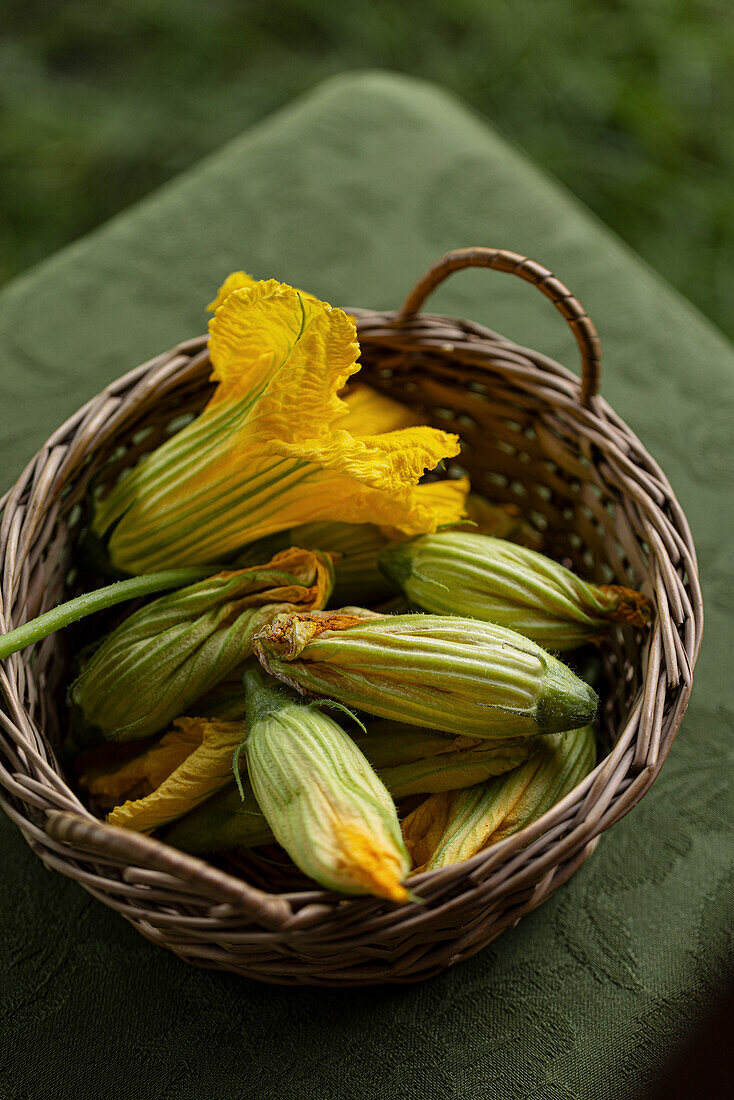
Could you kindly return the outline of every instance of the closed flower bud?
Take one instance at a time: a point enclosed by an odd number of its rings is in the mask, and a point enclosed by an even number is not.
[[[523,765],[499,777],[463,790],[433,795],[415,809],[403,822],[403,834],[417,873],[463,861],[514,833],[537,819],[572,790],[595,765],[595,746],[593,729],[589,726],[579,730],[542,738],[537,752]]]
[[[459,756],[466,757],[477,749],[486,754],[488,759],[522,761],[533,751],[530,739],[520,737],[497,740],[490,743],[483,739],[465,736],[453,736],[445,732],[383,718],[371,720],[365,731],[360,730],[354,731],[353,738],[377,770],[394,768],[403,765],[411,765],[419,761],[439,758],[445,764]],[[499,767],[497,772],[514,767],[516,763],[510,763],[505,767]]]
[[[375,715],[472,737],[502,739],[562,731],[587,724],[595,714],[597,699],[593,690],[563,664],[527,638],[502,627],[472,619],[451,616],[417,615],[378,616],[362,610],[345,608],[338,612],[280,614],[256,636],[255,653],[268,671],[303,694],[328,697]]]
[[[394,799],[470,786],[516,767],[528,757],[535,747],[533,739],[515,739],[491,744],[470,738],[455,738],[433,731],[381,720],[370,727],[366,734],[355,735],[354,741]],[[257,803],[247,773],[241,775],[242,797],[233,780],[227,788],[186,815],[171,828],[165,839],[169,844],[186,851],[199,854],[237,848],[250,848],[273,842],[275,838]]]
[[[430,612],[466,615],[508,627],[551,650],[566,650],[607,633],[612,623],[624,623],[640,627],[650,620],[649,601],[639,592],[613,585],[598,586],[585,582],[560,564],[530,549],[492,537],[460,532],[445,532],[387,546],[380,554],[380,566],[389,578],[399,585],[412,603]]]
[[[131,615],[99,645],[72,688],[71,695],[75,710],[72,742],[77,746],[100,740],[123,741],[146,737],[165,728],[177,715],[190,711],[190,707],[252,654],[252,638],[274,613],[299,606],[307,609],[323,607],[331,591],[332,569],[327,557],[294,548],[277,555],[266,566],[221,573],[153,601]]]
[[[498,742],[469,738],[456,738],[453,745],[440,752],[424,756],[415,760],[378,769],[378,773],[395,800],[413,795],[461,788],[475,784],[492,776],[499,775],[516,767],[534,751],[535,743],[533,738],[521,738]],[[369,744],[361,744],[369,758]]]
[[[248,776],[244,773],[241,778],[241,791],[235,784],[233,778],[226,788],[174,823],[163,838],[169,845],[192,854],[209,854],[226,850],[247,849],[275,843],[275,837],[257,801]]]
[[[260,672],[253,670],[244,674],[247,694],[247,737],[244,744],[248,775],[258,803],[277,840],[301,870],[324,887],[348,894],[371,894],[399,902],[408,901],[408,892],[402,884],[409,865],[393,800],[363,754],[342,728],[315,703],[305,705],[281,689],[269,686]]]

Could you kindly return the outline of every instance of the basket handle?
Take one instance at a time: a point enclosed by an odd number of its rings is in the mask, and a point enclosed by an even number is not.
[[[594,325],[578,301],[562,283],[543,265],[510,251],[483,247],[474,247],[449,251],[432,266],[414,287],[397,316],[397,321],[403,321],[418,313],[429,295],[452,273],[470,267],[483,267],[514,274],[537,287],[550,299],[568,323],[576,339],[581,355],[581,402],[586,406],[599,391],[601,368],[601,344]]]
[[[99,855],[116,863],[144,868],[173,876],[196,892],[230,905],[251,920],[271,929],[280,929],[292,916],[291,908],[285,899],[269,895],[216,869],[198,858],[178,851],[149,836],[106,824],[80,814],[56,810],[47,810],[45,831],[53,840],[77,850]]]

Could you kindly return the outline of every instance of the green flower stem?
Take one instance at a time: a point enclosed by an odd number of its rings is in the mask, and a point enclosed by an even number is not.
[[[0,660],[8,657],[14,653],[87,616],[126,601],[169,589],[186,586],[202,579],[216,571],[216,566],[202,566],[173,569],[132,577],[84,594],[57,606],[34,619],[0,636]]]

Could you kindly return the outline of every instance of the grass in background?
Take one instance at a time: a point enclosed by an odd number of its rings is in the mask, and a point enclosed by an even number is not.
[[[424,0],[421,4],[380,0],[70,0],[60,5],[33,0],[4,0],[0,58],[0,283],[92,228],[323,77],[353,68],[382,67],[411,73],[440,83],[460,95],[564,182],[635,249],[724,329],[734,336],[730,288],[734,279],[734,82],[734,10],[728,0]]]

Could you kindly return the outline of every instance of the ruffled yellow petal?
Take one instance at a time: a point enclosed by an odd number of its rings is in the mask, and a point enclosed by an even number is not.
[[[348,411],[344,419],[340,419],[337,426],[356,436],[371,436],[421,424],[423,419],[418,413],[401,403],[363,383],[355,382],[350,387],[344,398]]]
[[[302,460],[323,469],[343,473],[364,485],[390,492],[398,492],[405,488],[417,485],[420,478],[427,470],[433,470],[444,458],[456,456],[460,450],[458,437],[433,428],[420,426],[407,428],[381,435],[357,437],[344,430],[335,431],[318,439],[293,442],[278,437],[268,443],[268,452]]]
[[[417,482],[425,470],[434,468],[443,458],[458,454],[458,438],[427,426],[399,430],[382,436],[357,438],[342,429],[321,440],[292,445],[280,439],[271,441],[268,450],[305,459],[312,468],[307,478],[298,485],[298,493],[292,502],[296,507],[295,514],[288,506],[288,502],[281,497],[278,503],[294,524],[307,513],[313,522],[335,516],[348,523],[360,523],[368,519],[379,526],[392,527],[402,535],[407,536],[435,530],[441,525],[454,522],[463,517],[466,482],[460,483],[456,489],[437,491],[418,486]]]
[[[420,522],[423,516],[430,514],[435,525],[434,530],[455,524],[466,515],[470,490],[470,480],[465,477],[422,483],[415,488],[416,499],[420,509],[416,514],[416,521]],[[404,538],[405,534],[402,529],[381,523],[380,530],[387,539],[394,540]]]
[[[274,280],[267,280],[230,294],[210,323],[209,353],[213,369],[212,378],[220,383],[215,402],[241,396],[258,397],[257,405],[247,420],[250,430],[263,435],[274,434],[296,439],[324,433],[335,418],[346,413],[348,409],[336,393],[358,369],[359,346],[353,321],[343,312]]]
[[[231,273],[220,287],[214,300],[208,304],[207,311],[214,312],[219,308],[230,294],[235,290],[251,287],[255,284],[256,280],[242,270]]]
[[[233,752],[244,736],[243,722],[198,718],[180,718],[159,743],[108,777],[97,775],[92,782],[95,790],[129,793],[143,780],[150,788],[150,793],[124,802],[107,815],[108,822],[114,825],[147,833],[183,815],[231,781]],[[132,785],[124,789],[126,780]]]
[[[215,298],[207,307],[207,311],[211,312],[215,312],[231,293],[236,290],[250,288],[258,281],[243,271],[236,271],[229,275],[219,289]],[[297,291],[304,297],[313,299],[313,295],[301,290]]]

